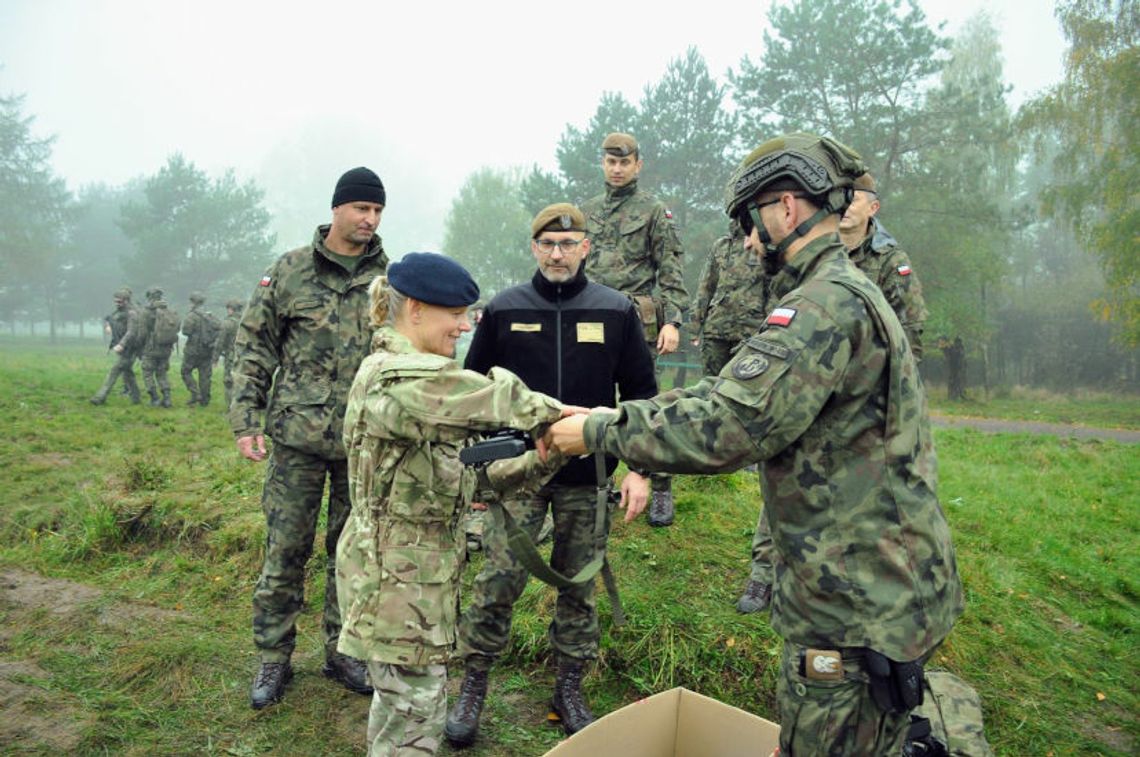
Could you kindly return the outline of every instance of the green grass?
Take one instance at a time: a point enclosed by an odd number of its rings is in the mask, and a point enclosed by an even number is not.
[[[1020,387],[996,392],[987,399],[979,398],[980,392],[971,393],[965,401],[947,401],[945,387],[931,388],[929,395],[931,411],[945,415],[1008,419],[1126,429],[1140,429],[1140,397],[1133,395],[1124,396],[1083,390],[1067,394],[1059,394]]]
[[[250,639],[250,594],[259,569],[264,525],[259,503],[263,467],[238,460],[220,408],[189,410],[177,384],[174,410],[134,407],[117,394],[99,408],[87,404],[110,360],[92,343],[47,344],[0,339],[0,415],[6,431],[0,449],[6,500],[0,514],[0,570],[14,587],[46,575],[51,581],[0,604],[0,750],[34,754],[360,754],[369,704],[320,677],[321,537],[317,542],[294,662],[298,672],[284,703],[258,713],[248,708],[248,688],[256,663]],[[1137,643],[1140,546],[1140,446],[948,429],[936,431],[941,467],[941,497],[953,529],[969,607],[937,659],[973,683],[983,697],[989,739],[999,754],[1133,754],[1140,739]],[[763,616],[739,616],[732,607],[747,575],[747,556],[759,495],[755,477],[744,473],[712,478],[677,477],[678,522],[670,529],[651,529],[643,522],[615,525],[610,548],[630,623],[615,630],[604,593],[598,600],[603,620],[602,658],[585,682],[589,699],[599,714],[679,684],[775,720],[773,688],[780,643]],[[557,743],[561,733],[543,722],[553,676],[546,635],[554,594],[532,580],[517,607],[511,649],[493,673],[483,732],[471,755],[537,755]],[[481,566],[476,555],[466,579]]]

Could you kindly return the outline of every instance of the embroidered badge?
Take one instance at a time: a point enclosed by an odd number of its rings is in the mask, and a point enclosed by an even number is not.
[[[510,330],[514,332],[534,333],[541,332],[542,328],[541,323],[526,323],[512,322]]]
[[[841,654],[836,650],[825,650],[807,649],[806,654],[804,672],[807,678],[815,680],[839,680],[843,679],[842,659]]]
[[[782,307],[774,309],[766,320],[766,324],[786,327],[792,322],[797,312],[795,309]]]
[[[769,361],[764,357],[760,355],[750,355],[743,358],[734,364],[732,372],[734,377],[741,380],[748,380],[760,375],[766,371],[769,366]]]
[[[904,264],[897,267],[897,273],[902,276],[906,276],[911,274],[912,270],[909,265]]]
[[[268,275],[266,275],[261,278],[259,285],[263,287],[269,286],[271,282],[271,277]]]
[[[604,343],[604,324],[601,322],[582,322],[577,324],[577,341],[580,343]]]

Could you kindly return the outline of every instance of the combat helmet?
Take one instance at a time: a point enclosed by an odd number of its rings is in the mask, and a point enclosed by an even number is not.
[[[745,230],[756,226],[765,249],[764,264],[771,274],[778,270],[781,256],[788,246],[829,215],[843,213],[852,200],[854,180],[866,172],[862,159],[854,150],[833,139],[803,132],[795,132],[769,140],[752,151],[742,162],[734,174],[726,193],[726,215],[739,221]],[[762,191],[803,191],[820,209],[778,244],[774,243],[760,219],[757,207],[750,201]]]
[[[148,300],[154,300],[161,299],[164,293],[162,289],[158,287],[151,287],[146,290],[145,295]]]
[[[244,302],[240,300],[236,299],[231,299],[226,302],[225,307],[230,310],[237,312],[241,312],[244,306]]]
[[[206,298],[201,292],[195,291],[190,294],[188,298],[191,303],[200,305],[206,302]]]
[[[124,287],[117,290],[113,293],[113,301],[130,302],[132,295],[132,293],[129,287]]]

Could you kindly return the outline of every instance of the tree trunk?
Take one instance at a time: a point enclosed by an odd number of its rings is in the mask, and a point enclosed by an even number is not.
[[[966,391],[966,362],[964,346],[961,337],[956,337],[953,342],[943,341],[941,346],[947,366],[948,399],[953,400],[965,400]]]

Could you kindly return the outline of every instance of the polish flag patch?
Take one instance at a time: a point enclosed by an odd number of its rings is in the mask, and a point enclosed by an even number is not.
[[[673,215],[671,211],[669,209],[665,209],[664,214],[667,219],[673,219]]]
[[[260,286],[265,287],[269,286],[271,282],[271,277],[268,275],[264,275],[261,279],[259,283]]]
[[[787,326],[791,323],[795,316],[797,311],[791,308],[776,308],[768,317],[766,321],[766,325]]]
[[[897,273],[902,276],[906,276],[911,274],[912,270],[910,266],[905,264],[897,267]]]

